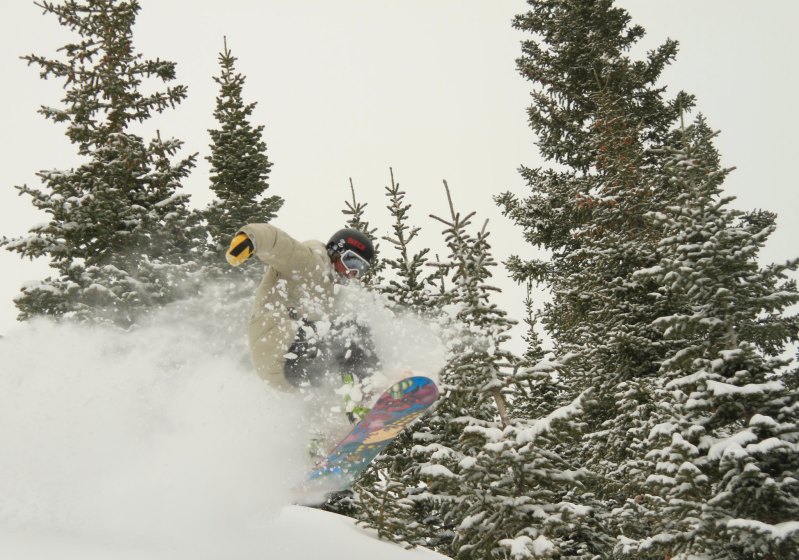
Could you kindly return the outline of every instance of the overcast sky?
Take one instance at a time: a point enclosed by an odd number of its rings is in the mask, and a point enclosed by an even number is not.
[[[177,61],[178,83],[189,86],[189,98],[175,110],[155,117],[150,126],[186,142],[186,152],[199,152],[199,164],[185,185],[197,207],[209,201],[207,154],[217,87],[211,78],[219,72],[217,57],[226,35],[240,72],[246,75],[245,100],[258,102],[253,122],[266,125],[265,138],[273,165],[270,194],[282,195],[286,202],[275,223],[300,239],[325,239],[342,224],[341,210],[352,178],[359,198],[369,203],[368,220],[387,224],[383,187],[388,184],[390,166],[413,206],[412,216],[436,244],[441,226],[427,214],[447,215],[442,179],[448,180],[458,209],[479,211],[480,219],[489,218],[497,258],[503,259],[512,253],[532,254],[521,242],[521,234],[497,210],[490,197],[505,190],[526,194],[517,167],[541,165],[525,115],[530,86],[514,69],[524,35],[510,28],[511,18],[528,7],[522,0],[227,0],[143,0],[135,32],[135,47],[146,57]],[[698,95],[698,107],[721,134],[717,142],[725,165],[738,167],[725,185],[742,209],[763,208],[780,213],[779,228],[763,255],[767,262],[797,257],[799,195],[793,170],[797,155],[795,98],[798,78],[796,26],[799,4],[793,0],[627,0],[618,3],[649,31],[642,47],[651,49],[668,37],[681,41],[681,53],[663,78],[671,94],[682,88]],[[35,113],[40,104],[57,105],[63,93],[60,82],[45,82],[18,57],[29,52],[51,56],[70,36],[29,0],[6,0],[0,29],[2,140],[0,155],[0,236],[16,237],[46,218],[35,213],[28,198],[18,197],[13,185],[38,185],[36,170],[72,167],[77,160],[60,127]],[[0,334],[12,328],[16,312],[11,301],[25,281],[45,278],[47,263],[29,263],[4,250],[0,256]],[[501,302],[517,318],[520,293],[499,270],[497,283],[507,291]]]

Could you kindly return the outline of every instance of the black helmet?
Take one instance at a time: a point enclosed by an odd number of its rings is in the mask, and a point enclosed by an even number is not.
[[[338,231],[332,236],[326,246],[328,253],[331,258],[336,254],[340,255],[349,250],[354,252],[359,256],[370,263],[374,255],[374,247],[370,238],[362,232],[353,228],[347,228]]]

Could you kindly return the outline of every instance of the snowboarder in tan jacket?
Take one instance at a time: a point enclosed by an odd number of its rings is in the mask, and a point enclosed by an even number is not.
[[[362,333],[361,340],[335,344],[321,342],[317,332],[318,321],[330,321],[334,308],[334,285],[363,277],[374,255],[372,240],[360,231],[350,228],[337,231],[326,245],[320,241],[298,241],[280,229],[270,224],[247,224],[235,235],[226,254],[229,265],[238,266],[255,256],[268,266],[255,295],[248,331],[250,356],[258,374],[271,385],[282,390],[290,390],[304,383],[314,383],[323,370],[331,366],[343,375],[362,376],[366,370],[377,365],[368,332]]]

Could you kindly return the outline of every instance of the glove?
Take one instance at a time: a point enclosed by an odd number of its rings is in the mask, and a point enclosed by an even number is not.
[[[253,255],[255,250],[254,245],[245,233],[239,232],[232,240],[229,248],[226,253],[226,258],[229,264],[233,266],[238,266],[248,260]]]

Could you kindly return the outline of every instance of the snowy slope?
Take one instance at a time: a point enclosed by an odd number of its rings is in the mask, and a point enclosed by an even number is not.
[[[345,560],[373,559],[390,560],[426,560],[443,559],[447,557],[425,549],[406,550],[377,539],[373,533],[357,527],[351,519],[323,511],[297,506],[285,506],[277,518],[266,525],[260,548],[255,548],[256,543],[250,542],[251,549],[227,552],[203,554],[193,550],[191,557],[246,558],[275,558]],[[6,533],[0,532],[0,557],[18,559],[99,560],[166,560],[188,557],[188,551],[171,544],[159,547],[146,545],[142,543],[108,542],[44,532]]]
[[[195,301],[168,309],[150,324],[131,332],[40,323],[22,325],[0,341],[0,558],[162,559],[341,558],[394,558],[435,557],[428,551],[408,551],[380,541],[342,517],[292,505],[291,490],[308,470],[308,413],[319,408],[319,399],[271,392],[251,371],[245,348],[246,301],[234,309],[223,306],[225,291],[208,290]],[[427,355],[439,356],[433,347]]]

